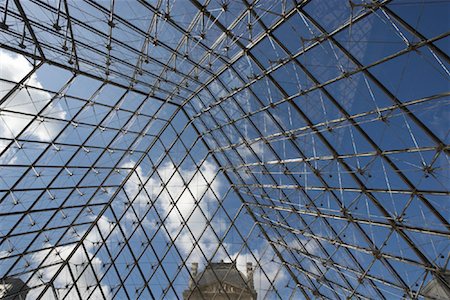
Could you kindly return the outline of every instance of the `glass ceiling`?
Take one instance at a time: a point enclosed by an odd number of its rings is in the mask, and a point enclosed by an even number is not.
[[[303,0],[0,0],[0,279],[19,278],[29,287],[27,299],[181,299],[192,278],[191,263],[198,263],[201,271],[210,262],[234,262],[245,275],[247,262],[253,263],[255,288],[259,299],[423,299],[427,285],[433,281],[449,292],[448,271],[450,247],[449,154],[450,2],[445,0]]]

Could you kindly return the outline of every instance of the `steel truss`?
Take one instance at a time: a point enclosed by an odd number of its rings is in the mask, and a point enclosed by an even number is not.
[[[448,263],[450,259],[448,127],[449,33],[446,19],[438,13],[449,9],[449,1],[368,0],[350,1],[167,0],[147,1],[0,0],[0,278],[20,278],[26,285],[29,299],[180,299],[190,280],[195,286],[199,279],[191,273],[190,264],[197,261],[204,268],[210,261],[235,261],[242,272],[246,262],[254,263],[257,299],[363,299],[424,298],[432,281],[450,294]],[[243,275],[242,279],[250,290],[249,280]],[[219,291],[226,291],[221,281]]]

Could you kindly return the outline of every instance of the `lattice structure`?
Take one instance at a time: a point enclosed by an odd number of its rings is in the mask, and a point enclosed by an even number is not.
[[[449,1],[443,0],[269,0],[0,0],[0,282],[21,282],[21,287],[9,290],[32,299],[182,299],[189,285],[195,284],[192,262],[203,269],[212,262],[233,262],[244,275],[248,262],[252,264],[253,283],[259,299],[377,299],[424,298],[432,284],[449,293],[448,270],[450,248],[449,155]]]

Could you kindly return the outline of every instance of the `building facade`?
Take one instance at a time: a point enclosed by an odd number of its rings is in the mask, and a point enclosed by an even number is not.
[[[247,270],[246,275],[242,274],[238,269],[235,262],[227,263],[222,261],[218,263],[209,263],[202,272],[198,273],[198,263],[193,263],[191,269],[191,278],[188,289],[183,292],[183,299],[188,300],[212,299],[221,300],[230,299],[253,300],[257,300],[257,294],[254,288],[253,275],[253,268],[252,263],[247,263]]]
[[[13,278],[9,277],[11,278],[5,278],[0,280],[0,299],[7,300],[25,300],[28,293],[28,289],[26,285],[21,279],[17,278]]]

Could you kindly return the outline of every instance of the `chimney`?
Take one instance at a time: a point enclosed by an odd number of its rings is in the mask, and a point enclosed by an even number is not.
[[[253,289],[254,288],[253,273],[253,269],[252,262],[247,262],[247,276],[249,287]]]
[[[194,285],[194,280],[197,275],[198,271],[198,264],[197,262],[193,262],[191,265],[191,276],[192,276],[189,282],[189,284],[190,288],[194,288],[195,284]]]

